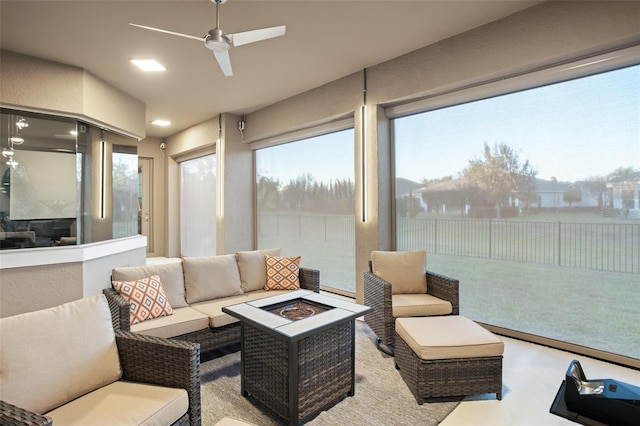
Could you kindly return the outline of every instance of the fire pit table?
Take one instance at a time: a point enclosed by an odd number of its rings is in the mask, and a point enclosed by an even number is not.
[[[337,402],[346,395],[353,396],[355,391],[355,319],[371,311],[370,307],[323,295],[307,290],[296,290],[270,297],[225,307],[222,311],[241,320],[241,392],[243,396],[253,398],[292,425],[296,425],[311,418]]]

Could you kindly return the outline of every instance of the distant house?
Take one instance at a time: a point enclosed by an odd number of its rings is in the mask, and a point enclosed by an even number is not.
[[[405,178],[396,178],[395,183],[395,191],[396,197],[400,197],[407,196],[414,193],[416,189],[418,189],[423,186],[422,184]]]
[[[423,200],[419,191],[423,186],[423,184],[404,178],[396,178],[395,183],[395,193],[396,199],[405,199],[412,198],[416,200],[419,204],[420,208],[425,211],[427,210],[427,207]]]
[[[630,175],[611,178],[603,185],[602,191],[593,190],[594,184],[584,181],[572,182],[534,178],[533,182],[535,197],[528,205],[529,208],[608,207],[623,210],[631,217],[640,217],[640,172]],[[396,194],[398,198],[410,197],[420,200],[421,207],[426,211],[450,212],[462,210],[466,212],[470,208],[469,201],[464,192],[467,187],[467,180],[463,178],[455,178],[425,186],[406,179],[396,179]],[[525,207],[521,200],[513,199],[511,205]],[[567,194],[578,194],[573,199]]]
[[[420,198],[424,205],[425,210],[432,211],[449,212],[453,210],[458,211],[462,209],[466,212],[469,208],[464,195],[464,190],[467,186],[467,180],[464,178],[455,178],[436,183],[414,190],[414,194]]]
[[[640,172],[638,173],[634,173],[624,176],[618,176],[611,178],[606,182],[606,187],[611,190],[612,208],[623,210],[627,213],[629,217],[640,218]]]
[[[536,198],[529,206],[533,208],[552,208],[575,207],[597,207],[602,204],[602,200],[599,200],[600,194],[593,193],[585,182],[571,182],[551,180],[547,180],[535,178],[534,183]],[[565,194],[571,193],[576,192],[580,194],[580,200],[570,202],[565,198]]]

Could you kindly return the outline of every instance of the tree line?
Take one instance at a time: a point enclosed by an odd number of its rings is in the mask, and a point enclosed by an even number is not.
[[[310,173],[300,175],[294,179],[290,179],[288,183],[284,184],[279,180],[264,176],[260,177],[257,186],[257,194],[258,204],[262,211],[268,211],[291,210],[333,214],[353,214],[355,204],[355,183],[349,179],[340,179],[332,180],[328,183],[317,182]]]
[[[420,204],[420,198],[429,206],[437,207],[445,205],[449,208],[464,211],[466,205],[476,210],[489,209],[495,211],[497,217],[506,217],[516,210],[515,201],[525,206],[536,201],[537,195],[535,181],[538,172],[527,159],[522,160],[515,150],[506,144],[502,143],[491,146],[485,143],[482,154],[470,160],[467,165],[456,178],[448,176],[438,179],[423,179],[422,183],[425,189],[420,196],[397,197],[396,204],[398,216],[412,216],[423,210]],[[355,200],[355,183],[349,179],[336,179],[326,183],[317,181],[308,172],[284,183],[279,180],[265,176],[260,177],[257,186],[258,203],[262,211],[292,210],[334,214],[350,214],[354,212]],[[580,183],[598,198],[601,208],[606,203],[608,189],[606,184],[612,177],[623,176],[638,173],[634,168],[619,168],[605,176],[594,176]],[[563,194],[563,200],[569,204],[581,201],[582,197],[580,186],[573,184]],[[446,189],[438,190],[438,185],[454,180],[456,185],[449,185]]]

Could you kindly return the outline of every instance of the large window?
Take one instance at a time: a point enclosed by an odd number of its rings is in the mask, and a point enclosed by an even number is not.
[[[481,322],[635,358],[640,358],[640,165],[640,65],[636,65],[504,95],[454,105],[394,119],[396,186],[396,237],[398,250],[426,249],[428,269],[460,279],[460,313]]]
[[[186,256],[210,256],[216,254],[216,155],[212,154],[186,161],[180,163],[180,178],[181,186],[180,190],[181,240],[181,255]]]
[[[325,288],[334,288],[349,293],[355,293],[355,270],[354,131],[349,129],[256,151],[257,183],[258,248],[281,247],[284,256],[301,255],[301,266],[321,270],[321,285]]]

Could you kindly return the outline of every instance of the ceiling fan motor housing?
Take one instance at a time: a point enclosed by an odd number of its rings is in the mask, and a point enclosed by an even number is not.
[[[228,51],[231,43],[229,38],[218,27],[209,31],[205,39],[205,46],[212,51],[217,52]]]

